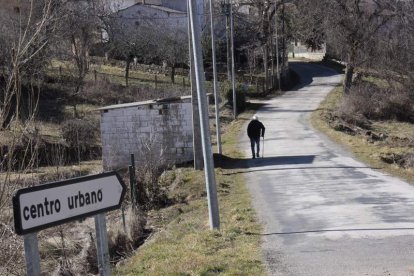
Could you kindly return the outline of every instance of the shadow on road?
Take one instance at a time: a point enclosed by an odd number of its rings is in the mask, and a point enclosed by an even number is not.
[[[321,169],[327,170],[332,169],[380,169],[366,166],[361,167],[347,166],[303,166],[285,167],[277,168],[273,167],[269,168],[257,169],[262,167],[292,165],[307,165],[312,164],[316,156],[314,155],[292,156],[286,156],[268,157],[252,159],[242,158],[232,158],[224,155],[214,154],[214,162],[216,168],[229,169],[242,169],[239,171],[233,171],[228,173],[224,173],[224,175],[230,175],[251,173],[265,171],[292,170],[299,170],[312,169],[310,170]]]
[[[351,229],[324,229],[316,230],[296,231],[283,232],[267,233],[263,233],[245,232],[246,235],[256,235],[262,236],[283,235],[290,235],[303,234],[316,233],[337,232],[347,232],[368,231],[395,231],[410,230],[414,230],[414,228],[406,227],[408,228],[371,228]]]
[[[280,165],[307,164],[312,164],[315,158],[315,155],[292,156],[288,156],[268,157],[252,159],[232,158],[224,155],[214,154],[214,158],[215,166],[219,168],[228,169],[245,169],[249,168],[269,166]]]
[[[293,62],[288,64],[294,72],[295,71],[300,76],[300,83],[291,90],[296,91],[301,89],[308,85],[312,85],[314,78],[327,77],[341,75],[333,70],[326,70],[326,67],[318,65],[316,66],[312,64],[300,62]],[[317,86],[325,85],[330,86],[334,87],[337,84],[325,83],[319,83],[315,85]]]

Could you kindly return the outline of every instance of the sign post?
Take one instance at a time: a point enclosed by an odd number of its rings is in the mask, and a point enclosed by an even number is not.
[[[97,256],[99,273],[100,276],[107,276],[111,275],[110,262],[109,264],[110,259],[108,245],[105,215],[103,214],[99,214],[95,216],[96,239]]]
[[[37,234],[35,233],[32,233],[24,235],[24,243],[25,255],[27,271],[27,275],[39,276],[41,275],[40,264],[40,258],[39,254],[38,245]]]
[[[95,219],[98,261],[99,265],[99,271],[101,276],[110,275],[109,256],[106,228],[105,215],[102,213],[120,208],[122,202],[125,195],[125,185],[119,175],[114,171],[105,173],[61,181],[18,190],[13,197],[13,204],[15,231],[20,235],[24,235],[27,270],[28,275],[40,275],[40,260],[38,250],[36,233],[40,230],[66,223],[72,221],[95,215]]]

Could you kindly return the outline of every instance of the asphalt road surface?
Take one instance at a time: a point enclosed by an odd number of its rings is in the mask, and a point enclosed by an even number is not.
[[[335,72],[325,67],[303,63],[293,63],[293,68],[302,76],[302,87],[287,93],[283,96],[265,102],[265,106],[256,113],[266,127],[264,158],[247,160],[238,173],[245,174],[257,213],[264,226],[262,233],[251,233],[262,237],[263,256],[269,275],[414,275],[414,187],[405,182],[375,170],[358,161],[349,153],[312,128],[309,121],[310,115],[324,98],[341,79]],[[251,156],[250,145],[246,134],[241,139],[241,144],[247,156]]]

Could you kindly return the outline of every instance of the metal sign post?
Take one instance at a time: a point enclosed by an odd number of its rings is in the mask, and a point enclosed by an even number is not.
[[[37,233],[30,233],[32,234],[28,234],[24,235],[24,243],[25,255],[27,271],[27,275],[34,276],[39,276],[41,275],[40,264],[40,258],[39,254],[38,245]]]
[[[108,243],[106,227],[106,222],[104,214],[99,214],[95,216],[96,239],[97,256],[99,273],[100,276],[107,276],[111,275],[109,250],[108,247]]]

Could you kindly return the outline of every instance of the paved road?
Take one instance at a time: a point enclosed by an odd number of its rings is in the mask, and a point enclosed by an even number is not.
[[[354,158],[342,148],[334,144],[310,126],[309,117],[329,91],[340,81],[340,77],[328,68],[302,63],[294,63],[294,68],[303,78],[304,86],[272,100],[267,101],[265,106],[256,113],[266,127],[265,158],[245,161],[245,168],[239,172],[245,174],[254,202],[254,206],[264,226],[263,233],[252,233],[262,235],[263,247],[263,257],[271,275],[414,275],[414,187],[400,180],[379,172],[368,167]],[[251,156],[248,138],[242,137],[241,143],[246,152],[246,156]]]

